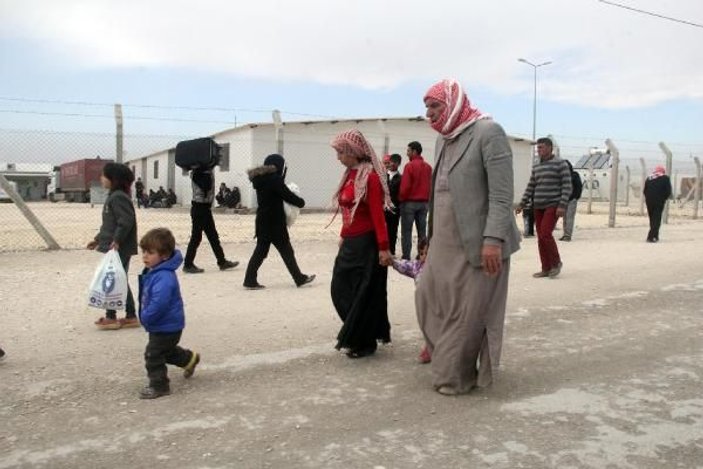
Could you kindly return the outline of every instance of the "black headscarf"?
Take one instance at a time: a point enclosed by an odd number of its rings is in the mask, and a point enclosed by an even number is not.
[[[277,154],[268,155],[264,161],[264,165],[270,165],[275,166],[277,170],[277,174],[283,178],[285,178],[286,170],[285,159],[281,155]]]

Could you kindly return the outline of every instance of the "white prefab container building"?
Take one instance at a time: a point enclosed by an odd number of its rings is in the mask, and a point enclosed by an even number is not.
[[[47,186],[50,180],[50,176],[53,169],[53,165],[48,163],[0,163],[0,174],[3,174],[7,180],[13,183],[18,194],[26,201],[38,201],[47,198]]]
[[[406,150],[408,142],[419,141],[423,148],[423,156],[428,163],[434,166],[436,133],[422,117],[407,118],[386,118],[285,122],[278,128],[272,123],[247,124],[219,132],[211,136],[225,149],[222,163],[215,171],[216,185],[225,182],[229,187],[236,186],[240,189],[243,207],[256,207],[256,195],[247,177],[247,169],[261,165],[266,156],[272,153],[281,153],[286,160],[288,169],[286,180],[297,184],[301,190],[301,195],[306,201],[306,208],[327,209],[344,170],[330,145],[332,138],[339,133],[352,128],[360,130],[373,146],[380,159],[384,154],[397,153],[403,157],[403,165],[407,163]],[[128,161],[136,176],[141,177],[146,189],[173,188],[181,204],[187,205],[191,198],[191,187],[188,173],[175,166],[175,142],[173,148]],[[531,141],[514,137],[509,137],[514,159],[514,180],[515,202],[519,201],[526,186],[531,172],[533,151]]]

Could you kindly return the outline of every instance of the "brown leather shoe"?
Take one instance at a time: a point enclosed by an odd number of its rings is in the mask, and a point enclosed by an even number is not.
[[[122,327],[120,322],[116,319],[109,319],[105,317],[101,317],[94,323],[98,329],[103,330],[117,330]]]
[[[138,319],[135,317],[129,317],[131,318],[124,317],[126,318],[117,319],[120,324],[121,328],[136,328],[140,327],[140,323]]]
[[[535,278],[544,278],[549,276],[549,271],[541,271],[534,273],[532,276]]]

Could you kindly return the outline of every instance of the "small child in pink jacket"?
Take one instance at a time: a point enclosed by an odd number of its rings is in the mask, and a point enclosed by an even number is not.
[[[416,260],[393,259],[393,268],[398,272],[414,279],[416,284],[423,269],[427,254],[429,244],[427,239],[419,239],[417,248],[418,254]],[[424,345],[421,350],[418,360],[421,364],[431,363],[431,355],[426,345]]]

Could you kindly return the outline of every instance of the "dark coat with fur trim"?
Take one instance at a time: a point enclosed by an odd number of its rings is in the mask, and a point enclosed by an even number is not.
[[[286,185],[283,177],[274,165],[265,165],[248,170],[248,176],[256,191],[258,207],[256,217],[256,237],[262,240],[275,240],[288,238],[288,233],[283,203],[286,202],[300,208],[304,207],[305,203],[304,199],[294,194]]]

